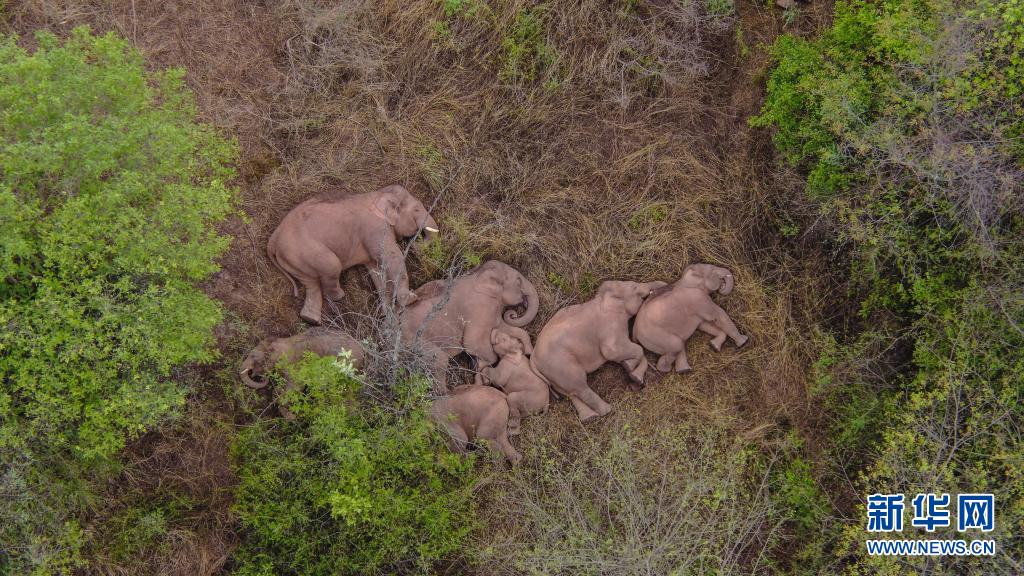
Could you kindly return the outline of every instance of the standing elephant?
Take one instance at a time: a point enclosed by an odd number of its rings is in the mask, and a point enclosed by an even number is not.
[[[541,414],[547,411],[550,400],[549,385],[531,366],[527,355],[532,353],[533,348],[528,335],[521,335],[510,332],[506,326],[492,329],[491,342],[494,350],[501,359],[496,367],[486,366],[478,373],[477,384],[492,384],[505,393],[509,404],[516,416],[509,420],[509,433],[513,435],[518,434],[520,426],[519,417]]]
[[[492,365],[497,359],[491,341],[491,330],[502,325],[518,337],[530,338],[522,328],[534,319],[539,307],[537,289],[521,273],[504,263],[492,260],[482,264],[466,274],[451,281],[433,281],[416,290],[417,300],[402,311],[402,330],[407,342],[419,342],[424,353],[432,357],[437,392],[444,393],[447,389],[447,367],[450,359],[465,350],[476,362],[483,361],[483,365]],[[523,305],[526,311],[520,316],[514,309]]]
[[[712,300],[710,294],[716,291],[725,296],[733,290],[734,280],[730,270],[709,264],[692,264],[685,269],[681,278],[669,288],[650,298],[644,303],[637,315],[633,330],[634,339],[648,350],[661,355],[657,363],[657,370],[667,372],[674,367],[675,371],[682,372],[691,370],[685,348],[686,342],[698,329],[712,336],[711,346],[719,352],[727,337],[731,338],[739,348],[748,342],[748,337],[740,333],[728,314]]]
[[[568,396],[576,409],[579,419],[584,422],[611,412],[611,406],[597,395],[587,384],[587,376],[608,361],[619,362],[635,382],[642,383],[648,365],[642,348],[629,339],[628,321],[635,315],[651,292],[667,284],[663,282],[640,283],[625,281],[605,281],[599,287],[596,296],[587,302],[567,307],[557,312],[538,335],[531,361],[536,371],[544,377],[555,391]]]
[[[392,185],[379,190],[334,201],[311,199],[299,204],[286,215],[268,241],[267,252],[270,259],[291,281],[294,295],[299,295],[296,279],[305,287],[305,298],[300,317],[313,324],[320,324],[323,296],[335,301],[345,297],[338,278],[343,271],[357,265],[368,265],[375,287],[384,295],[395,294],[400,305],[407,305],[416,299],[409,287],[403,252],[398,244],[398,239],[414,236],[422,229],[429,235],[438,232],[438,225],[421,202],[400,185]],[[382,278],[379,270],[382,264],[387,278]]]
[[[354,366],[359,369],[365,361],[365,351],[360,342],[346,332],[321,328],[315,328],[287,338],[268,338],[262,341],[244,357],[240,373],[243,382],[250,388],[263,389],[268,383],[267,374],[281,362],[288,364],[301,360],[306,351],[321,356],[333,356],[345,351],[349,351]],[[286,383],[284,394],[296,388],[285,367],[283,375]],[[294,415],[284,406],[279,404],[279,409],[286,419],[292,419]]]
[[[434,400],[431,409],[431,419],[448,432],[450,443],[455,451],[464,453],[470,441],[482,439],[488,441],[488,447],[503,454],[513,465],[522,458],[512,445],[508,435],[508,425],[511,414],[518,420],[518,415],[513,414],[504,393],[491,387],[475,385],[455,387],[451,394]]]

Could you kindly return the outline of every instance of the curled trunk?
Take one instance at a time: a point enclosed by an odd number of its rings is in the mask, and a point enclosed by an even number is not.
[[[730,271],[724,268],[719,269],[722,274],[722,278],[723,282],[718,292],[723,295],[727,295],[731,293],[733,289],[734,285],[734,279]]]
[[[523,290],[525,295],[525,300],[526,310],[522,315],[518,315],[514,309],[507,309],[503,314],[503,320],[511,326],[522,327],[530,323],[535,317],[539,309],[539,300],[536,288],[528,279],[522,277]]]

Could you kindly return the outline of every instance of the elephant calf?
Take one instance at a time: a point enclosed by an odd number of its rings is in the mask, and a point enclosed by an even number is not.
[[[475,385],[455,387],[449,396],[444,396],[434,400],[431,409],[431,418],[447,431],[452,448],[457,452],[465,453],[470,442],[476,440],[487,440],[489,448],[501,453],[514,465],[522,458],[512,445],[508,435],[508,428],[510,417],[519,418],[511,409],[503,392],[491,387]]]
[[[362,345],[350,335],[341,331],[315,328],[287,338],[268,338],[262,341],[243,358],[240,372],[243,382],[251,388],[258,389],[264,388],[268,384],[267,373],[273,370],[279,362],[293,363],[301,359],[307,351],[320,356],[336,355],[346,350],[350,352],[353,363],[357,368],[361,367],[365,358],[365,352]],[[286,381],[285,392],[295,390],[296,386],[285,370],[283,375]],[[294,415],[283,405],[278,406],[286,419],[293,419]]]
[[[376,288],[384,296],[395,294],[400,305],[405,306],[416,299],[410,290],[403,252],[397,242],[398,238],[408,238],[425,229],[428,235],[438,232],[437,224],[423,205],[402,186],[392,185],[376,191],[335,201],[308,200],[290,210],[268,240],[267,251],[270,261],[290,279],[295,297],[299,295],[296,280],[305,287],[305,301],[299,317],[313,324],[321,324],[323,297],[338,301],[345,296],[340,284],[340,273],[356,265],[368,265]],[[379,270],[382,263],[388,278],[382,278]]]
[[[505,393],[512,412],[519,415],[509,420],[509,433],[514,435],[519,433],[520,422],[519,417],[542,414],[547,411],[550,400],[549,386],[545,380],[535,372],[526,355],[532,353],[532,346],[528,334],[520,334],[504,328],[494,328],[491,333],[491,343],[496,353],[501,359],[496,367],[484,367],[478,375],[478,383],[489,383],[500,389]]]
[[[633,329],[634,338],[646,349],[661,355],[657,363],[657,369],[664,373],[673,368],[678,372],[690,371],[685,345],[687,341],[697,329],[712,336],[711,346],[719,352],[727,337],[731,338],[737,346],[741,347],[747,343],[748,337],[740,333],[728,314],[712,300],[710,294],[716,291],[727,296],[735,286],[731,272],[724,268],[707,264],[692,264],[685,269],[681,278],[668,289],[648,299],[639,310]]]
[[[554,390],[569,397],[582,422],[611,412],[611,406],[597,395],[587,384],[587,375],[608,361],[619,362],[635,382],[642,383],[648,366],[643,348],[630,340],[628,322],[637,312],[646,298],[656,289],[665,286],[664,282],[639,283],[626,281],[606,281],[599,286],[596,297],[586,303],[570,306],[558,311],[538,335],[531,361],[536,371],[546,379]]]

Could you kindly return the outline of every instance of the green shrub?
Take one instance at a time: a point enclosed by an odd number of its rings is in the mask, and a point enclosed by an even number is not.
[[[360,379],[345,358],[307,358],[289,369],[291,375],[305,390],[287,399],[296,421],[262,420],[241,431],[232,447],[239,481],[235,508],[247,535],[235,558],[237,574],[362,574],[428,571],[434,562],[458,551],[471,528],[472,461],[449,451],[422,407],[427,384],[418,380],[386,401],[372,400],[362,394]]]
[[[1014,572],[1011,559],[1024,553],[1024,540],[1010,535],[1024,522],[1021,426],[1024,422],[1024,355],[1024,302],[1019,296],[1024,285],[1024,173],[1020,147],[1014,144],[1024,112],[1019,94],[1024,54],[1021,2],[984,2],[967,11],[946,0],[865,2],[857,0],[837,3],[834,24],[815,41],[782,36],[772,49],[778,64],[770,77],[765,105],[753,124],[773,127],[776,146],[786,160],[806,170],[808,193],[831,226],[835,248],[845,254],[847,284],[862,321],[840,337],[825,337],[813,392],[831,413],[835,461],[841,476],[858,478],[857,490],[866,493],[991,492],[997,496],[1000,555],[985,565],[993,572]],[[914,571],[926,567],[925,560],[905,559],[899,564],[866,556],[862,509],[857,511],[833,551],[855,573]],[[947,558],[926,565],[933,573],[961,572],[973,565],[972,560]]]
[[[48,571],[76,563],[76,548],[81,535],[71,514],[87,503],[90,475],[101,473],[129,438],[135,437],[181,405],[185,391],[171,373],[176,365],[211,360],[212,327],[220,321],[219,306],[195,287],[217,269],[215,262],[228,243],[213,227],[230,213],[233,192],[228,185],[236,147],[199,122],[180,70],[146,73],[140,55],[115,35],[92,36],[87,29],[76,29],[64,44],[50,34],[39,34],[39,48],[30,55],[9,36],[0,38],[0,394],[0,454],[5,500],[0,506],[0,548],[13,552],[0,556],[0,569]]]

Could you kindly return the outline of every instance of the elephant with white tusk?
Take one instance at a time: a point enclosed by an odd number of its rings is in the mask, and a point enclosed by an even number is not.
[[[345,351],[349,351],[354,367],[359,368],[364,364],[365,354],[363,346],[353,337],[345,332],[320,328],[314,328],[288,338],[268,338],[262,341],[245,356],[241,365],[240,373],[243,383],[250,388],[261,389],[269,384],[268,375],[279,363],[288,364],[301,360],[306,351],[321,356],[333,356]],[[283,375],[286,381],[285,392],[295,390],[295,385],[287,372],[287,367],[283,367]],[[286,419],[293,419],[292,415],[285,406],[279,405],[280,410]]]
[[[649,298],[638,312],[633,331],[634,339],[648,350],[661,355],[657,363],[657,369],[661,372],[667,372],[674,368],[678,373],[691,370],[685,350],[686,342],[698,329],[712,336],[711,345],[718,352],[728,336],[740,348],[748,342],[748,337],[740,333],[729,315],[711,299],[711,293],[716,291],[727,296],[734,288],[733,274],[725,268],[708,264],[692,264],[685,269],[681,278],[667,289]]]
[[[447,393],[447,369],[450,359],[464,351],[479,364],[491,365],[498,359],[491,343],[491,330],[502,325],[519,337],[530,338],[522,328],[534,319],[539,307],[537,289],[521,273],[504,263],[492,260],[482,264],[466,274],[450,281],[436,280],[416,289],[417,301],[403,310],[401,319],[403,335],[408,342],[416,342],[434,363],[435,391],[440,394]],[[515,310],[523,306],[525,310],[521,315]]]
[[[639,283],[626,281],[605,281],[599,287],[596,296],[589,301],[559,310],[544,327],[538,336],[531,359],[534,369],[547,380],[555,391],[569,397],[582,423],[608,413],[613,408],[587,385],[587,375],[609,361],[620,363],[627,371],[633,381],[642,384],[648,365],[642,348],[629,339],[628,322],[637,312],[646,298],[655,290],[665,286],[664,282]]]
[[[291,281],[294,295],[299,296],[297,281],[305,287],[305,298],[300,317],[313,324],[320,324],[324,296],[336,302],[345,296],[340,284],[340,273],[353,266],[364,265],[369,267],[375,287],[385,296],[394,295],[401,306],[414,302],[415,296],[409,289],[407,272],[402,249],[398,246],[398,239],[416,236],[422,229],[428,239],[438,232],[438,226],[423,204],[400,185],[392,185],[379,190],[334,201],[311,199],[299,204],[286,215],[268,241],[267,252],[270,259]],[[381,264],[386,277],[381,278]]]

